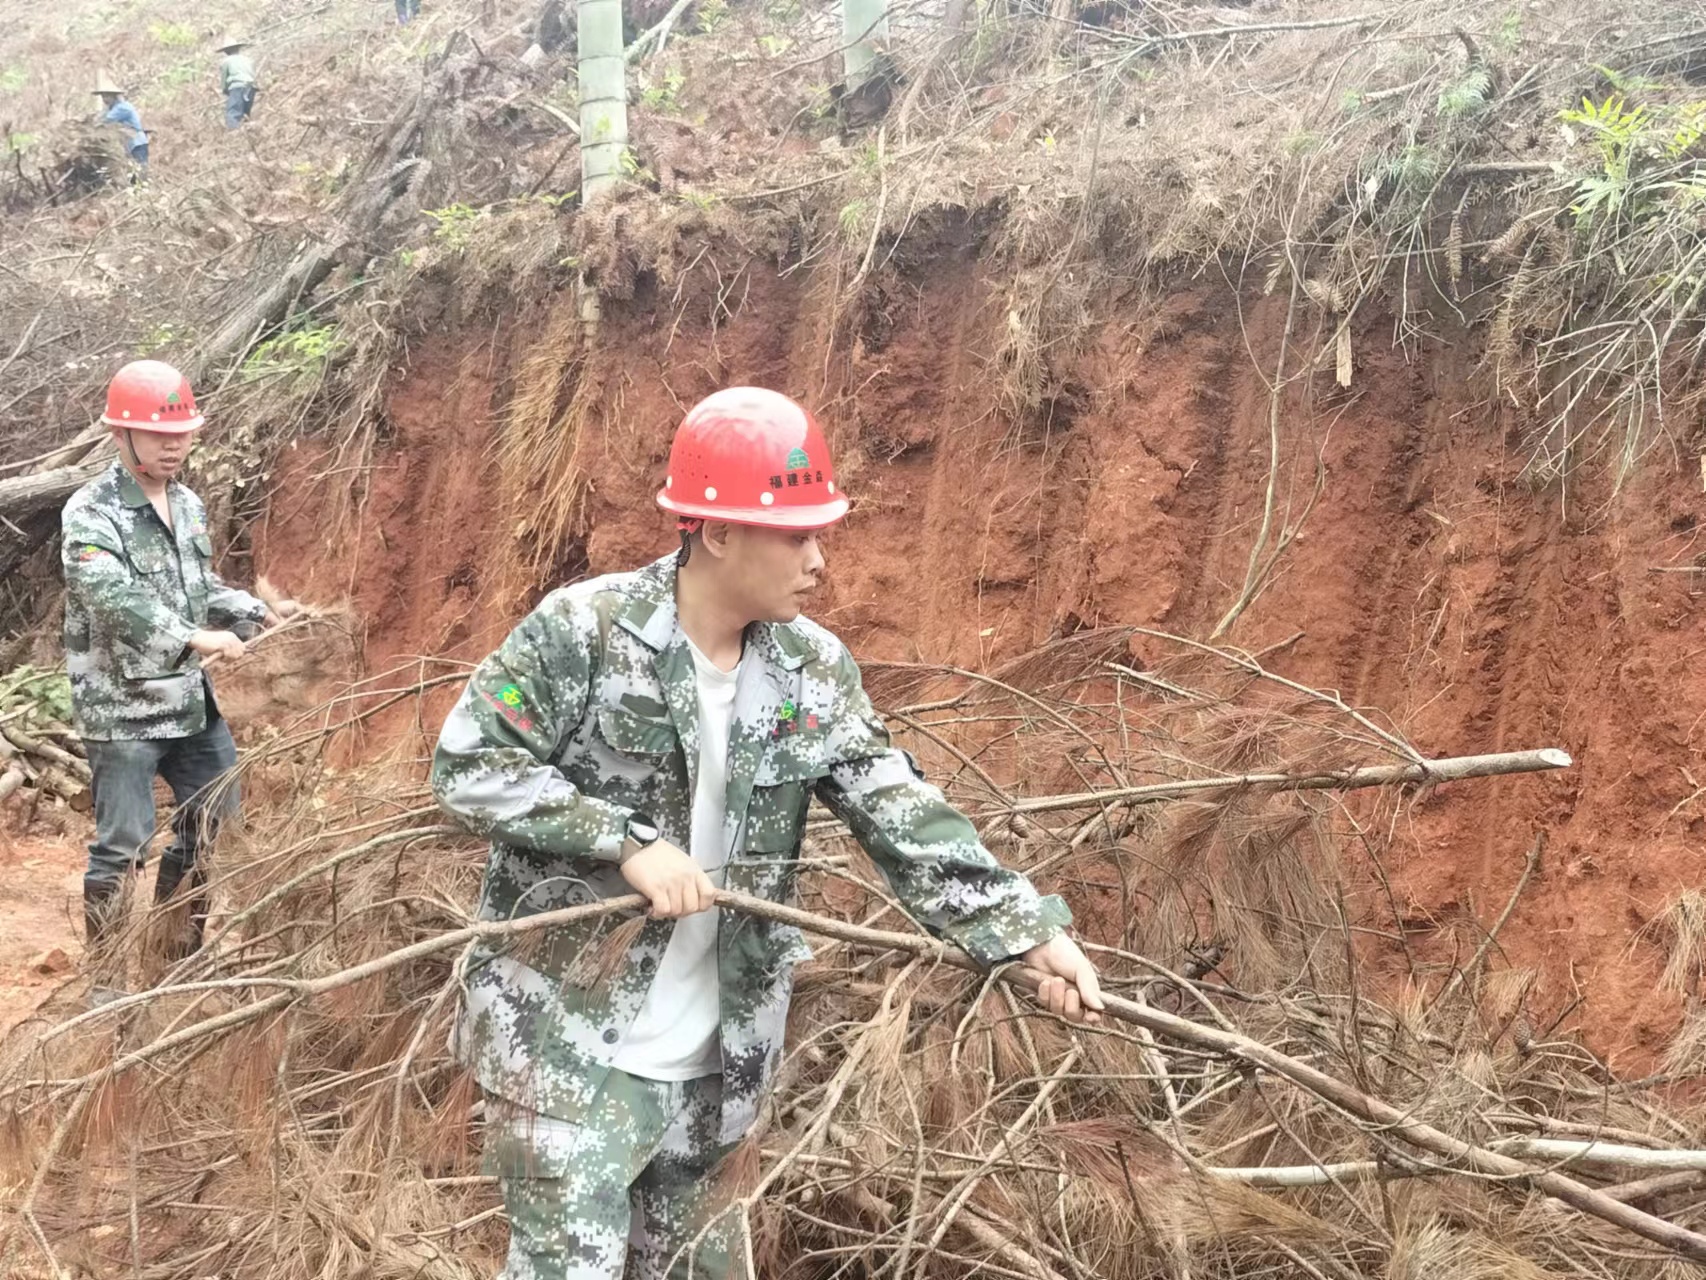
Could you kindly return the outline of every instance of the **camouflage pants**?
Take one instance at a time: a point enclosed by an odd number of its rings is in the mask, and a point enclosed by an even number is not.
[[[569,1124],[490,1097],[484,1158],[488,1173],[498,1174],[511,1229],[510,1251],[500,1280],[623,1280],[741,1280],[745,1266],[731,1261],[730,1245],[740,1234],[732,1213],[699,1238],[716,1204],[713,1171],[729,1148],[717,1141],[721,1109],[721,1075],[683,1082],[651,1081],[613,1070],[582,1121]]]

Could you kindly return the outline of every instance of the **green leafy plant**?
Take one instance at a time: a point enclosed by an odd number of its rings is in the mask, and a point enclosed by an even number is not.
[[[1584,230],[1597,221],[1625,215],[1639,216],[1645,204],[1632,180],[1632,168],[1643,145],[1643,137],[1653,120],[1646,105],[1630,106],[1622,93],[1614,92],[1599,104],[1585,97],[1580,108],[1566,108],[1558,114],[1571,138],[1575,137],[1572,126],[1588,134],[1600,151],[1601,169],[1582,178],[1570,210]]]
[[[1402,148],[1393,158],[1387,168],[1387,172],[1400,188],[1413,191],[1424,191],[1432,186],[1439,176],[1441,163],[1440,156],[1429,147],[1412,143]]]
[[[619,158],[620,171],[625,178],[644,184],[656,185],[657,180],[655,174],[641,162],[637,153],[630,147],[624,147]]]
[[[719,28],[727,17],[729,10],[728,0],[700,0],[697,11],[696,22],[701,33],[710,34]]]
[[[141,339],[138,345],[140,354],[147,355],[154,354],[178,343],[189,335],[189,329],[167,322],[162,322],[153,326]]]
[[[0,92],[12,93],[22,89],[26,85],[28,78],[27,73],[23,67],[16,65],[9,65],[0,70]]]
[[[859,237],[861,225],[864,221],[868,207],[867,202],[861,198],[857,198],[840,208],[838,215],[838,220],[842,233],[850,240],[855,240]]]
[[[759,37],[758,42],[766,57],[774,59],[792,47],[793,41],[787,37],[770,34],[764,34]]]
[[[0,684],[0,705],[9,715],[27,706],[26,717],[68,724],[72,717],[71,692],[68,676],[64,668],[42,669],[24,663],[8,673]]]
[[[1477,114],[1486,106],[1492,83],[1491,73],[1485,65],[1478,61],[1469,65],[1459,77],[1441,89],[1437,104],[1438,115],[1445,118],[1460,118]]]
[[[667,114],[676,114],[679,110],[678,94],[686,82],[686,77],[679,69],[671,68],[665,72],[661,79],[648,86],[642,91],[641,100],[643,105],[652,110]]]
[[[192,62],[185,62],[168,69],[155,80],[153,87],[158,90],[174,90],[192,82],[198,78],[201,70]]]
[[[193,28],[179,23],[151,23],[148,28],[149,35],[158,43],[164,46],[173,48],[192,47],[198,43],[198,38]]]
[[[260,344],[244,363],[241,372],[245,382],[268,377],[281,377],[293,383],[318,380],[329,361],[342,349],[343,339],[334,323],[308,325],[288,330]]]
[[[1521,10],[1511,10],[1504,15],[1499,26],[1488,38],[1489,45],[1498,52],[1505,54],[1515,53],[1521,45],[1523,18]]]
[[[486,211],[460,202],[440,209],[427,210],[425,215],[434,221],[434,238],[453,252],[460,252],[467,247],[473,236],[476,224],[486,216]]]
[[[7,134],[7,149],[9,154],[21,155],[39,145],[39,138],[36,134],[24,132],[12,132]]]
[[[715,193],[691,188],[686,188],[678,191],[678,197],[682,202],[702,211],[707,211],[717,203],[718,198]]]

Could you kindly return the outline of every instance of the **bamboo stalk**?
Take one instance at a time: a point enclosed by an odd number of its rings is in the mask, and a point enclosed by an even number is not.
[[[1315,790],[1349,790],[1377,786],[1436,783],[1470,778],[1570,768],[1574,760],[1559,748],[1441,758],[1413,764],[1366,766],[1341,771],[1310,774],[1262,773],[1151,784],[1142,786],[1029,798],[1015,802],[1011,812],[1024,814],[1120,802],[1127,803],[1155,803],[1199,793],[1245,788],[1278,791]]]
[[[621,0],[582,0],[578,8],[578,72],[580,91],[580,129],[582,164],[582,203],[589,206],[621,182],[622,158],[628,146],[626,98],[626,62],[623,49]]]

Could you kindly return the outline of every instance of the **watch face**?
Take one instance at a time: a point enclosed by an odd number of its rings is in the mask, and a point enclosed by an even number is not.
[[[659,838],[659,829],[647,820],[634,817],[628,824],[628,834],[636,840],[642,843],[653,843]]]

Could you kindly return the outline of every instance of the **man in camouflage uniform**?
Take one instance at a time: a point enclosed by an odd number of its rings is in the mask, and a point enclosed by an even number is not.
[[[232,736],[216,705],[204,664],[243,654],[244,640],[277,618],[262,600],[224,584],[212,568],[212,548],[202,501],[174,478],[189,455],[194,432],[202,425],[187,378],[169,365],[139,360],[122,368],[110,384],[103,422],[112,428],[120,459],[71,497],[62,514],[62,560],[66,582],[64,637],[75,719],[92,767],[96,830],[84,883],[86,939],[91,951],[110,935],[155,831],[154,777],[165,777],[176,801],[172,844],[161,858],[155,900],[166,901],[189,877],[190,931],[170,948],[177,957],[199,948],[207,904],[197,857],[219,819],[233,811],[238,798],[234,779],[214,790],[211,784],[236,761]],[[281,602],[280,613],[295,612],[294,603]]]
[[[799,613],[823,566],[815,532],[845,515],[821,432],[802,408],[777,393],[736,387],[690,410],[677,435],[660,504],[679,517],[683,551],[634,573],[615,574],[554,591],[479,668],[444,726],[433,762],[433,788],[444,807],[493,841],[478,910],[483,919],[504,920],[641,892],[652,915],[610,972],[589,963],[608,920],[555,927],[514,948],[484,948],[468,964],[456,1049],[487,1092],[487,1169],[500,1175],[512,1230],[505,1280],[606,1280],[687,1275],[717,1278],[744,1273],[725,1225],[706,1234],[712,1168],[752,1125],[781,1053],[794,966],[810,954],[800,930],[712,906],[717,887],[782,902],[792,897],[808,804],[814,795],[850,827],[916,920],[988,965],[1020,957],[1045,975],[1041,999],[1054,1012],[1093,1019],[1100,1003],[1094,971],[1067,934],[1068,908],[994,862],[970,825],[892,744],[845,646]]]

